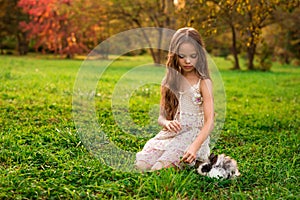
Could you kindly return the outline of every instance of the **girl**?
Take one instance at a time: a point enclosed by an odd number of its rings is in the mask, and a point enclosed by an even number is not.
[[[169,49],[167,64],[167,71],[164,79],[162,83],[161,91],[160,114],[158,122],[163,128],[157,135],[146,143],[142,151],[136,154],[136,167],[143,171],[149,170],[153,171],[169,167],[180,167],[180,162],[193,163],[196,159],[203,160],[207,160],[210,153],[209,144],[209,135],[213,128],[214,120],[214,111],[212,89],[212,83],[209,74],[207,60],[204,48],[204,44],[199,33],[194,28],[182,28],[177,31],[172,38]]]

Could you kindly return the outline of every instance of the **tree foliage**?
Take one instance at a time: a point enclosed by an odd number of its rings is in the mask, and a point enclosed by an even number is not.
[[[30,22],[21,21],[20,26],[28,34],[28,38],[35,40],[35,48],[37,51],[40,47],[43,52],[48,51],[53,52],[56,54],[64,54],[71,58],[77,53],[82,53],[89,50],[88,45],[90,42],[95,43],[94,38],[98,38],[98,34],[101,30],[100,26],[101,22],[98,12],[101,12],[102,8],[100,5],[101,1],[95,2],[91,0],[84,1],[76,0],[41,0],[37,1],[19,0],[18,6],[22,8],[24,12],[30,16]]]
[[[241,32],[243,36],[243,41],[246,48],[248,59],[248,69],[253,71],[254,67],[254,59],[256,52],[258,44],[261,40],[262,29],[273,22],[269,20],[271,15],[278,6],[280,6],[279,1],[275,0],[271,1],[257,0],[248,0],[241,2],[242,6],[237,10],[241,16],[245,18],[245,23],[243,24]]]
[[[275,11],[273,16],[273,20],[277,22],[275,26],[272,27],[271,26],[274,40],[270,40],[269,36],[264,37],[269,46],[274,47],[274,54],[281,62],[289,64],[293,58],[300,58],[300,28],[299,24],[300,18],[300,6],[294,5],[287,5]],[[300,65],[299,59],[297,64]]]
[[[241,29],[243,21],[240,17],[238,12],[237,11],[241,9],[241,1],[237,0],[230,0],[232,1],[224,0],[215,0],[211,1],[204,2],[209,11],[208,18],[208,19],[203,21],[202,23],[202,27],[207,28],[208,26],[208,31],[211,33],[217,33],[218,29],[224,29],[223,24],[226,24],[229,29],[231,33],[231,40],[232,42],[231,47],[231,51],[233,55],[234,59],[234,65],[233,69],[239,70],[240,66],[238,56],[239,50],[240,52],[237,42],[238,44],[238,39],[240,38],[238,34]]]
[[[17,6],[17,0],[0,0],[0,11],[1,9],[0,16],[0,46],[1,54],[3,54],[4,40],[10,37],[16,40],[17,41],[16,46],[16,48],[20,55],[25,55],[28,51],[28,42],[24,33],[18,26],[19,22],[22,20],[27,20],[27,16],[23,14],[19,8]]]
[[[255,69],[254,63],[258,45],[264,48],[268,48],[264,45],[260,45],[263,41],[262,34],[263,29],[269,25],[278,22],[273,18],[275,11],[280,10],[282,14],[288,10],[292,10],[297,7],[299,7],[299,0],[284,1],[278,0],[271,0],[267,1],[261,0],[198,0],[199,5],[194,9],[194,14],[196,17],[198,8],[202,8],[201,11],[206,10],[205,12],[206,18],[201,17],[196,19],[199,25],[200,23],[202,28],[206,29],[206,33],[211,34],[217,34],[219,32],[224,30],[224,24],[226,24],[231,34],[231,42],[232,40],[231,50],[234,57],[235,64],[234,65],[234,69],[240,69],[238,57],[238,53],[240,50],[237,44],[239,42],[247,54],[247,58],[248,62],[247,67],[250,70]]]
[[[114,0],[111,10],[113,14],[114,19],[122,23],[125,23],[134,27],[140,28],[145,27],[155,27],[175,29],[176,28],[175,11],[175,6],[172,0],[137,0],[126,1],[118,0]],[[165,59],[165,52],[158,48],[159,49],[149,48],[150,52],[152,56],[154,63],[164,63]],[[150,47],[153,46],[149,37],[142,29],[143,36],[148,43]],[[163,36],[161,30],[162,29],[158,29],[158,41],[161,41]]]
[[[0,7],[3,11],[0,15],[0,47],[4,40],[12,35],[19,41],[17,47],[21,53],[25,53],[29,39],[37,51],[51,52],[69,57],[88,51],[110,36],[122,31],[134,28],[155,27],[175,29],[185,26],[196,27],[209,43],[208,50],[221,49],[221,55],[227,55],[231,50],[234,60],[234,69],[240,69],[239,54],[245,55],[247,59],[247,68],[251,70],[260,68],[264,70],[269,69],[270,59],[275,57],[286,63],[300,56],[299,21],[299,0],[292,0],[288,1],[282,0],[190,0],[133,0],[129,1],[115,0],[106,1],[102,0],[10,0],[0,0]],[[155,63],[163,63],[166,56],[165,52],[160,49],[149,49]],[[144,38],[150,47],[154,46],[149,35],[143,33]],[[158,42],[164,37],[159,33]]]

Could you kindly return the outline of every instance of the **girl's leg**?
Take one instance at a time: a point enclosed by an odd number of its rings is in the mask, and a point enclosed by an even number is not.
[[[176,167],[175,168],[179,165],[180,160],[180,156],[184,155],[182,154],[184,153],[180,150],[176,149],[171,149],[164,151],[162,155],[161,155],[156,163],[152,166],[151,171],[163,169],[162,168]]]
[[[145,171],[150,170],[152,166],[144,161],[139,160],[137,161],[136,161],[135,165],[137,169],[142,170],[140,171]]]
[[[151,170],[152,167],[157,161],[163,153],[164,152],[163,150],[153,149],[150,148],[145,150],[144,149],[136,154],[136,159],[135,164],[136,168],[142,171],[147,171]]]
[[[151,169],[151,171],[159,170],[165,168],[173,167],[172,163],[167,161],[159,161],[155,163]]]

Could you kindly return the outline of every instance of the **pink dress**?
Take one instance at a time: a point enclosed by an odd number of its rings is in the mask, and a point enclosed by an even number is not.
[[[158,161],[167,162],[179,167],[180,167],[179,162],[184,153],[197,136],[199,134],[204,123],[204,115],[201,96],[199,92],[200,84],[200,79],[199,82],[187,90],[183,92],[179,92],[179,104],[178,111],[175,117],[180,123],[182,128],[180,132],[176,133],[162,130],[153,138],[147,142],[142,150],[136,154],[136,161],[143,161],[152,166]],[[197,159],[202,160],[206,160],[210,154],[209,141],[209,137],[208,137],[197,152]]]

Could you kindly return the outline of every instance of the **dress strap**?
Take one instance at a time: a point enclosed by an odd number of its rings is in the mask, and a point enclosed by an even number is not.
[[[178,118],[179,117],[180,118],[176,120],[181,120],[181,116],[182,112],[181,110],[182,106],[182,97],[183,93],[178,94],[181,95],[179,97],[179,101],[177,113],[176,115],[179,114]]]
[[[199,89],[201,80],[200,78],[197,83],[197,89]]]

